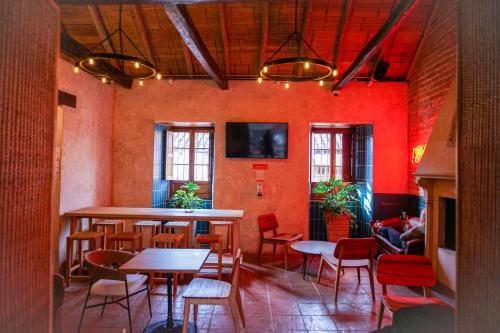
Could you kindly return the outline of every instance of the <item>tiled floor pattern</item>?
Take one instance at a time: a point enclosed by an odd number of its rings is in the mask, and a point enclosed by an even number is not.
[[[368,275],[362,271],[361,284],[357,284],[356,270],[346,270],[345,276],[341,277],[340,293],[337,304],[333,302],[333,273],[326,268],[320,285],[315,283],[319,259],[314,260],[308,270],[309,274],[304,281],[301,274],[301,257],[297,255],[291,256],[289,271],[282,270],[282,263],[278,257],[266,256],[261,267],[255,263],[255,259],[245,254],[242,270],[241,289],[246,325],[241,332],[272,333],[295,332],[370,332],[376,329],[376,315],[379,309],[381,286],[376,284],[376,304],[371,301]],[[86,312],[81,332],[110,333],[128,333],[127,311],[116,305],[108,305],[104,314],[100,317],[100,309],[91,309]],[[157,321],[165,318],[167,309],[167,301],[165,296],[152,296],[153,319],[149,318],[146,293],[134,296],[131,301],[132,320],[134,332],[141,332],[148,323]],[[63,308],[63,326],[65,332],[76,332],[87,288],[87,283],[72,283],[66,292]],[[228,333],[233,332],[231,317],[223,306],[200,306],[197,333]],[[182,287],[179,287],[179,296],[175,301],[175,318],[182,319],[183,310]],[[403,287],[390,287],[388,292],[403,295],[410,295],[415,293]],[[390,324],[390,315],[385,313],[384,324]],[[160,286],[156,290],[164,292],[164,286]]]

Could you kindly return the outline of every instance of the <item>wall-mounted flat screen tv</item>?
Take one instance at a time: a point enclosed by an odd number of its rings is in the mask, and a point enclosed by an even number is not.
[[[264,123],[254,122],[250,123],[246,122],[226,122],[226,157],[231,158],[271,158],[286,159],[288,156],[288,123]]]

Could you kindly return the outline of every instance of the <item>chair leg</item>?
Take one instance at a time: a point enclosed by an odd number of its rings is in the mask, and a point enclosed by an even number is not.
[[[231,297],[228,301],[229,304],[228,304],[231,314],[233,320],[234,328],[234,332],[239,333],[240,331],[240,327],[239,323],[237,306],[236,301],[235,299]]]
[[[262,240],[260,240],[259,245],[258,260],[259,265],[261,262],[261,258],[262,254],[263,246],[264,245]]]
[[[284,251],[284,256],[285,266],[285,270],[288,270],[288,244],[285,244]]]
[[[239,290],[238,291],[236,294],[236,298],[238,307],[239,314],[242,322],[244,328],[246,326],[244,314],[242,305],[241,296]]]
[[[128,289],[128,284],[126,280],[125,281],[125,285],[126,297],[127,307],[128,317],[129,327],[130,333],[132,333],[131,313],[130,308],[129,296]]]
[[[336,273],[335,287],[335,291],[334,302],[337,302],[339,286],[340,282],[340,277],[341,267],[337,266]]]
[[[184,308],[184,313],[183,324],[182,333],[186,333],[188,332],[189,318],[190,308],[190,304],[189,300],[186,299],[185,301]]]
[[[105,307],[107,300],[108,296],[105,296],[105,298],[104,302],[102,306],[101,312],[101,316],[102,318],[105,308]]]
[[[377,324],[377,328],[378,330],[381,329],[383,316],[384,311],[385,307],[382,299],[378,317]]]
[[[66,284],[70,284],[69,283],[71,276],[72,261],[73,243],[71,240],[67,239],[66,252]]]
[[[150,275],[148,278],[147,284],[146,282],[147,294],[149,308],[150,318],[152,318],[152,316],[151,302],[150,295],[149,280],[151,277]]]
[[[78,333],[80,332],[83,321],[84,316],[87,306],[90,295],[91,289],[93,283],[93,279],[91,279],[88,292],[86,297],[84,305],[81,316],[79,323],[78,329],[77,331]]]
[[[82,276],[83,264],[83,241],[81,240],[77,240],[79,264],[78,269],[78,275]]]
[[[198,304],[193,304],[193,318],[195,325],[196,328],[197,326],[198,310]]]
[[[373,270],[371,268],[367,268],[369,276],[371,292],[372,296],[372,301],[375,302],[375,296],[374,283]]]
[[[320,262],[318,274],[317,279],[317,284],[321,283],[320,282],[320,281],[324,267],[324,262],[323,257],[321,257]]]

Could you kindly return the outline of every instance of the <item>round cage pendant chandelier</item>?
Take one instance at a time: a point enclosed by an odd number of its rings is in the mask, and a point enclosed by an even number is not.
[[[331,76],[336,77],[338,73],[336,67],[331,64],[318,55],[318,54],[304,38],[297,28],[298,0],[295,0],[295,9],[294,30],[274,53],[263,64],[259,74],[258,82],[262,83],[263,79],[284,82],[285,88],[289,88],[291,82],[318,81],[320,86],[324,86],[324,80]],[[295,57],[276,57],[291,41],[295,41],[298,55]],[[306,49],[313,53],[314,57],[303,56],[299,53],[305,54]],[[299,70],[303,75],[297,75],[299,67],[303,67]],[[305,52],[300,52],[302,44],[302,50]],[[281,67],[286,67],[284,71]]]
[[[160,72],[145,56],[122,28],[122,4],[119,7],[119,19],[118,28],[92,48],[87,55],[79,59],[75,64],[74,72],[78,73],[80,69],[100,79],[104,83],[111,83],[115,80],[139,80],[139,86],[144,86],[144,80],[154,78],[161,80],[162,76]],[[114,35],[117,35],[119,43],[119,52],[110,53],[108,52],[93,52],[99,47],[111,40]],[[124,36],[132,48],[139,56],[129,55],[124,52]]]

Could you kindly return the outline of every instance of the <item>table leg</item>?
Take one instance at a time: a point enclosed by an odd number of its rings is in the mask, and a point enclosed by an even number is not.
[[[166,321],[157,322],[148,326],[144,329],[143,333],[173,333],[182,332],[183,324],[183,320],[175,320],[173,317],[173,296],[172,289],[173,273],[167,273],[167,300],[168,304],[167,317]],[[193,325],[189,322],[188,333],[194,333],[195,329]]]
[[[306,271],[307,263],[307,254],[305,253],[303,253],[303,279],[305,280]]]

